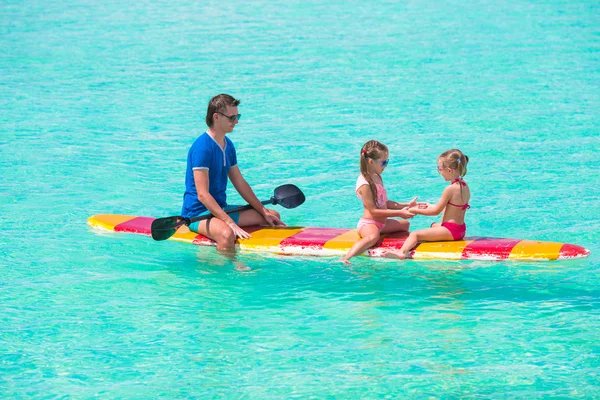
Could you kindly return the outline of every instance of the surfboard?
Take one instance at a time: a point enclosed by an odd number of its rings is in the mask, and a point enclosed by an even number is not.
[[[561,260],[586,257],[591,253],[587,248],[572,244],[543,241],[487,237],[467,237],[459,241],[425,242],[417,244],[411,255],[412,259],[433,260],[488,260],[492,261],[513,260]],[[243,228],[253,236],[248,239],[238,240],[237,247],[243,251],[260,251],[288,255],[325,256],[343,256],[359,238],[355,229],[312,227],[275,227],[253,226]],[[155,219],[151,217],[108,214],[100,214],[89,217],[87,222],[91,227],[103,230],[151,236],[151,222]],[[385,235],[370,249],[363,254],[372,257],[383,257],[386,252],[400,249],[409,233],[404,232]],[[169,240],[214,247],[215,242],[204,236],[190,231],[183,225]]]

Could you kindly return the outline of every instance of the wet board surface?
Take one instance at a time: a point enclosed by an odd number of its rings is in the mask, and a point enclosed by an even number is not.
[[[412,258],[419,259],[460,260],[460,259],[501,261],[506,260],[560,260],[584,257],[589,255],[590,251],[578,245],[543,241],[485,237],[466,237],[461,241],[427,242],[420,243],[413,249]],[[245,251],[263,251],[279,254],[317,256],[343,256],[359,238],[355,229],[348,229],[313,227],[268,227],[254,226],[243,228],[253,236],[248,239],[238,240],[238,249]],[[92,227],[110,231],[151,236],[151,225],[155,218],[112,214],[100,214],[89,218],[87,223]],[[364,254],[372,257],[382,257],[387,251],[400,249],[409,233],[396,233],[382,236],[377,244]],[[214,242],[204,236],[190,231],[184,225],[169,239],[203,246],[215,246]]]

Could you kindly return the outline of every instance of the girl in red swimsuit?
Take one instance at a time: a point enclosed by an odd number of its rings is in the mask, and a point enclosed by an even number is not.
[[[412,232],[398,252],[389,252],[387,256],[403,259],[407,258],[412,248],[420,241],[450,241],[463,239],[466,233],[466,225],[464,221],[466,210],[470,208],[469,203],[471,193],[468,185],[463,179],[467,172],[467,164],[470,159],[457,149],[452,149],[441,154],[438,158],[438,171],[443,178],[451,184],[444,189],[440,200],[435,204],[429,205],[425,208],[411,207],[408,211],[412,213],[430,216],[438,215],[443,212],[441,223],[435,223],[429,228]]]

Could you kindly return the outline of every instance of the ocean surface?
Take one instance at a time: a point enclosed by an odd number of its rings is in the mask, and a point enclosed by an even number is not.
[[[592,1],[325,1],[281,2],[162,1],[122,2],[1,0],[0,9],[0,398],[279,398],[600,398],[600,4]],[[390,165],[382,176],[391,199],[435,201],[446,185],[435,169],[438,154],[456,146],[471,157],[466,178],[473,193],[467,217],[468,234],[574,243],[592,250],[589,258],[554,262],[396,262],[359,258],[349,267],[332,258],[308,258],[242,253],[238,256],[251,270],[241,273],[212,249],[171,242],[156,242],[142,236],[101,233],[87,226],[86,219],[93,214],[112,213],[160,217],[180,214],[188,147],[204,129],[207,100],[222,91],[241,99],[242,119],[230,136],[236,145],[241,171],[260,199],[268,199],[276,186],[290,182],[300,187],[308,199],[299,209],[279,210],[287,224],[330,227],[353,227],[363,211],[354,191],[361,145],[370,138],[380,140],[390,148]],[[421,216],[411,222],[414,229],[426,227],[435,219]],[[230,203],[243,202],[232,189]]]

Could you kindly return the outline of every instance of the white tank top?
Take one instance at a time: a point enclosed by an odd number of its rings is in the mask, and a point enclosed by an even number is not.
[[[387,194],[385,189],[383,185],[379,183],[375,183],[377,191],[377,202],[376,206],[380,209],[384,207],[388,200]],[[364,185],[369,185],[368,181],[365,178],[362,174],[359,174],[356,184],[356,188],[355,190],[358,197],[360,198],[360,195],[358,193],[358,189]]]

